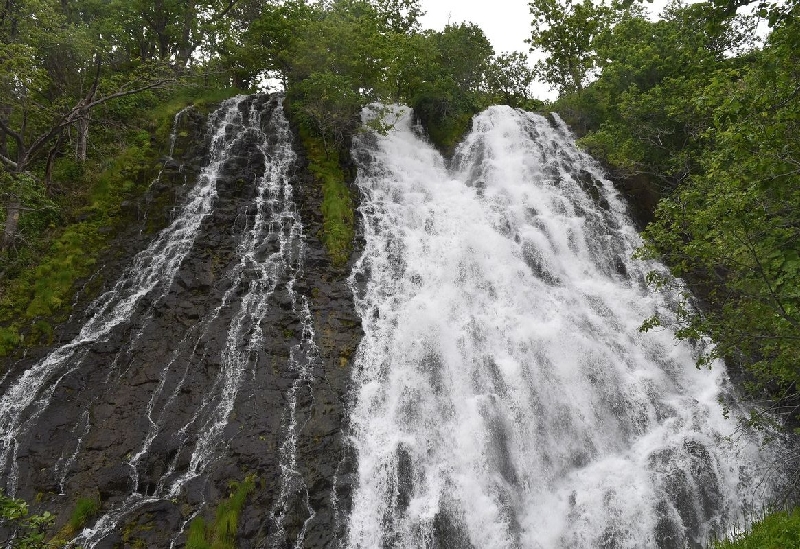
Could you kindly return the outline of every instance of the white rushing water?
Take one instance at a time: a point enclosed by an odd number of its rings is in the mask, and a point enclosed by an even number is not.
[[[741,519],[748,505],[759,505],[768,495],[767,485],[759,482],[759,445],[726,438],[737,430],[736,418],[727,419],[717,399],[728,385],[722,364],[700,371],[694,367],[695,354],[688,345],[676,344],[669,329],[640,334],[637,327],[655,312],[670,310],[662,297],[650,295],[644,282],[645,272],[658,267],[629,259],[639,240],[615,191],[592,160],[578,150],[563,123],[504,107],[493,107],[475,118],[473,130],[457,151],[452,168],[413,130],[408,110],[395,107],[396,125],[385,135],[365,134],[354,147],[365,228],[365,248],[351,279],[365,334],[357,353],[354,374],[355,399],[349,419],[359,467],[347,542],[351,548],[632,548],[692,546]]]
[[[81,546],[92,547],[116,530],[125,516],[151,502],[178,497],[187,483],[202,475],[224,445],[224,431],[245,378],[257,365],[259,352],[264,343],[262,323],[270,308],[270,299],[278,287],[284,287],[291,293],[293,310],[304,319],[307,314],[307,304],[294,295],[292,288],[303,263],[303,227],[293,199],[293,191],[289,172],[296,162],[289,127],[278,98],[268,120],[262,116],[263,105],[253,102],[246,117],[239,119],[239,126],[225,129],[235,142],[250,139],[263,160],[263,175],[257,178],[254,200],[248,207],[243,227],[237,228],[236,259],[225,276],[229,289],[225,292],[219,305],[201,318],[194,324],[175,353],[173,360],[165,366],[146,411],[150,428],[140,448],[129,460],[133,490],[125,501],[105,514],[91,527],[84,530],[73,542]],[[189,366],[225,307],[236,306],[236,312],[228,324],[220,359],[220,368],[212,383],[205,391],[202,403],[175,435],[190,452],[188,466],[182,470],[176,470],[178,452],[152,489],[152,493],[143,494],[139,484],[139,472],[152,444],[165,427],[171,414],[176,413],[176,398],[184,385]],[[184,522],[180,531],[175,532],[174,543],[201,509],[197,508]]]

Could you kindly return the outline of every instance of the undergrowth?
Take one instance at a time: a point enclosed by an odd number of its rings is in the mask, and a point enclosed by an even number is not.
[[[186,549],[234,549],[236,545],[236,539],[239,517],[246,501],[247,497],[255,487],[256,477],[249,474],[242,482],[232,482],[230,486],[231,492],[228,498],[219,503],[213,523],[209,524],[201,517],[196,517],[190,524],[187,535]]]
[[[322,139],[312,135],[301,127],[300,135],[309,160],[308,168],[322,188],[323,198],[322,206],[323,222],[322,240],[334,266],[340,267],[347,263],[351,255],[354,235],[354,209],[352,196],[339,161],[338,154],[334,154],[325,147]]]
[[[736,532],[731,539],[713,542],[708,549],[785,549],[800,548],[800,508],[795,508],[792,512],[781,511],[766,515],[762,520],[754,523],[749,532]]]
[[[77,283],[92,273],[100,253],[126,221],[122,208],[123,203],[142,194],[158,173],[160,156],[164,154],[175,114],[189,103],[206,112],[218,102],[234,94],[236,90],[226,89],[207,90],[200,87],[187,87],[171,91],[168,100],[151,93],[119,102],[106,115],[110,121],[105,129],[99,122],[93,129],[93,153],[83,166],[66,156],[56,162],[50,187],[35,187],[41,207],[25,213],[20,222],[21,239],[16,248],[0,256],[0,357],[7,356],[27,346],[52,343],[55,324],[66,320]]]

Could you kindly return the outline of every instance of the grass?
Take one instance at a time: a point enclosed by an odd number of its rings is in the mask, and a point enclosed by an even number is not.
[[[68,524],[72,531],[77,533],[82,528],[89,522],[89,520],[95,517],[99,511],[100,507],[100,502],[95,498],[80,498],[77,503],[70,517]]]
[[[767,515],[761,520],[753,524],[750,532],[735,533],[731,539],[713,542],[708,549],[785,549],[800,548],[800,508],[795,508],[792,512],[783,511],[775,512]]]
[[[255,487],[256,477],[250,474],[241,482],[232,482],[230,486],[231,490],[229,497],[221,502],[217,508],[214,523],[208,524],[203,518],[198,516],[190,523],[187,535],[186,549],[235,549],[239,517],[246,501],[247,497]]]
[[[90,520],[96,517],[100,510],[100,501],[95,497],[84,497],[78,499],[68,521],[47,544],[46,547],[54,549],[67,546],[68,542],[72,539],[88,524]]]

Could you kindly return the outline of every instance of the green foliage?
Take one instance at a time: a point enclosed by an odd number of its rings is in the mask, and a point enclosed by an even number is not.
[[[602,74],[582,92],[562,97],[555,107],[587,134],[580,142],[617,173],[659,187],[662,197],[644,234],[645,244],[637,256],[664,260],[674,275],[688,281],[697,302],[686,296],[677,313],[676,334],[679,339],[715,341],[699,359],[698,365],[706,365],[719,356],[745,367],[752,396],[786,404],[797,399],[800,379],[800,292],[800,215],[800,115],[798,59],[800,29],[795,18],[778,18],[765,47],[754,50],[750,41],[753,19],[734,16],[732,11],[707,3],[684,5],[676,3],[668,7],[660,21],[649,21],[635,8],[626,9],[596,35],[593,45]],[[672,285],[661,276],[649,280],[657,290]],[[646,319],[643,330],[659,325],[661,318]]]
[[[326,152],[331,147],[338,149],[343,146],[348,135],[352,134],[359,121],[359,115],[362,105],[360,96],[354,89],[354,83],[349,77],[328,72],[316,72],[294,86],[290,95],[292,114],[295,121],[321,138]]]
[[[781,511],[769,514],[752,526],[750,532],[733,534],[732,539],[713,542],[709,549],[784,549],[800,547],[800,509],[796,508],[790,512]]]
[[[791,69],[798,61],[793,41],[797,29],[787,25],[774,30],[767,47],[752,58],[751,66],[711,79],[702,98],[708,106],[711,121],[703,136],[706,146],[694,154],[700,170],[658,206],[656,222],[645,232],[646,244],[641,255],[664,258],[676,276],[687,277],[698,294],[712,304],[702,313],[687,314],[680,327],[685,337],[710,336],[717,344],[713,354],[746,363],[755,382],[752,389],[759,397],[767,386],[774,397],[795,395],[800,381],[800,341],[797,336],[800,319],[800,213],[800,171],[798,167],[800,126],[797,73]]]
[[[55,518],[48,512],[38,515],[30,515],[27,504],[23,499],[9,498],[0,492],[0,526],[6,537],[0,541],[4,547],[15,549],[44,549],[52,546],[46,541],[46,531]]]
[[[108,239],[111,232],[105,229],[113,224],[120,202],[129,195],[130,189],[125,190],[119,178],[126,176],[121,173],[122,166],[132,166],[128,162],[141,160],[141,150],[133,147],[117,157],[108,170],[99,174],[90,188],[89,203],[76,212],[81,220],[66,227],[58,234],[48,239],[44,232],[33,244],[42,251],[39,257],[8,258],[5,263],[7,274],[4,291],[0,299],[0,323],[5,327],[0,333],[0,355],[5,354],[23,338],[19,331],[30,333],[26,343],[33,344],[41,342],[35,332],[24,327],[26,323],[34,324],[63,310],[68,303],[76,280],[89,274],[96,261],[95,256]],[[27,215],[28,219],[37,219],[31,215]]]
[[[225,58],[229,65],[251,78],[260,73],[277,73],[287,85],[291,112],[295,121],[325,142],[339,148],[360,123],[358,114],[365,105],[375,101],[408,103],[414,108],[433,141],[443,149],[450,149],[467,128],[471,117],[493,101],[501,100],[518,106],[527,105],[532,73],[525,65],[522,54],[510,53],[495,57],[491,45],[479,27],[470,23],[450,25],[440,32],[418,31],[419,3],[415,0],[340,0],[317,4],[296,0],[267,7],[244,35],[241,48]]]
[[[710,78],[731,85],[732,70],[744,60],[726,58],[726,52],[746,47],[750,34],[748,20],[720,18],[712,7],[703,3],[686,6],[676,4],[665,10],[664,19],[652,22],[637,10],[629,10],[620,15],[616,24],[601,31],[594,42],[602,75],[586,90],[592,103],[584,103],[583,116],[589,118],[587,128],[591,133],[581,142],[589,151],[625,175],[646,174],[668,192],[698,170],[697,152],[705,146],[705,131],[711,123],[711,103],[705,89]],[[701,101],[686,100],[695,97]]]
[[[545,58],[536,64],[536,72],[539,77],[562,93],[581,92],[585,86],[598,61],[595,49],[595,40],[599,33],[610,24],[613,11],[603,2],[597,3],[591,0],[576,2],[569,0],[560,3],[556,0],[535,0],[529,3],[533,28],[529,42],[532,48],[545,52]]]
[[[187,535],[186,549],[234,549],[236,545],[236,539],[239,517],[248,496],[254,488],[256,479],[255,475],[248,475],[243,482],[232,482],[230,486],[231,490],[229,497],[221,502],[218,506],[213,524],[207,524],[203,518],[198,516],[190,523]]]
[[[463,23],[458,25],[449,25],[441,32],[428,35],[431,64],[427,66],[417,87],[410,90],[411,95],[408,99],[418,119],[427,130],[432,142],[447,154],[451,154],[457,142],[469,128],[471,117],[489,104],[489,95],[484,93],[485,77],[490,68],[494,52],[491,45],[479,27],[473,24]]]
[[[502,103],[517,108],[528,108],[531,98],[530,89],[535,77],[534,71],[528,67],[527,55],[520,52],[508,52],[494,57],[487,68],[485,75],[485,84],[492,103]]]
[[[353,201],[342,169],[339,162],[338,153],[334,156],[327,151],[321,139],[313,136],[306,132],[300,132],[309,160],[308,168],[320,185],[323,193],[322,211],[323,217],[323,230],[322,239],[332,263],[337,267],[345,265],[349,259],[352,252],[354,232],[354,216]]]
[[[100,503],[97,498],[79,498],[69,520],[68,524],[71,530],[76,533],[87,524],[90,520],[96,516],[100,508]]]

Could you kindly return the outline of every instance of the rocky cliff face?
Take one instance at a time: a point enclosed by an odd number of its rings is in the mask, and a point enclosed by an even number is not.
[[[132,222],[116,239],[100,271],[105,293],[131,290],[119,287],[136,252],[153,245],[154,227],[175,224],[197,180],[218,152],[216,140],[225,139],[229,150],[218,161],[215,192],[209,211],[203,212],[196,234],[170,280],[131,301],[134,312],[99,337],[86,339],[86,323],[102,314],[103,303],[82,295],[69,322],[59,330],[60,342],[13,365],[0,388],[4,394],[19,386],[24,372],[69,355],[47,374],[41,386],[28,385],[34,398],[3,402],[5,489],[59,515],[59,526],[65,523],[81,497],[100,501],[100,511],[77,541],[91,547],[183,547],[189,522],[199,515],[212,523],[218,503],[229,495],[229,483],[250,477],[256,481],[239,519],[238,547],[329,547],[340,534],[340,517],[348,509],[350,467],[342,437],[350,362],[361,333],[346,278],[348,268],[333,269],[321,241],[321,192],[305,169],[304,155],[291,140],[278,97],[255,96],[228,104],[228,127],[209,125],[201,114],[189,109],[181,116],[174,157],[165,160],[163,174],[140,203],[126,205]]]

